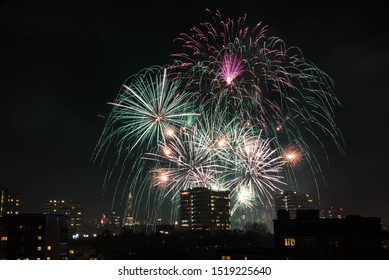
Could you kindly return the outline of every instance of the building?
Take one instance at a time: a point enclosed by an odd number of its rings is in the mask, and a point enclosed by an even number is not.
[[[75,234],[79,232],[81,228],[82,224],[82,217],[83,209],[82,205],[71,200],[51,200],[48,202],[43,204],[43,214],[65,215],[69,217],[68,221],[67,219],[69,232],[71,234]]]
[[[55,260],[67,258],[67,222],[66,224],[67,217],[62,215],[25,214],[18,215],[6,215],[0,219],[0,259],[19,260],[17,259],[32,260]]]
[[[10,193],[8,189],[9,188],[1,188],[0,191],[0,217],[2,217],[6,215],[20,214],[20,194],[16,193]]]
[[[299,210],[308,210],[313,208],[313,200],[311,196],[307,194],[301,193],[294,191],[285,191],[275,196],[275,205],[276,211],[280,210],[284,210],[289,211],[289,214],[291,219],[295,219],[296,217],[296,211]]]
[[[216,259],[225,260],[278,260],[283,258],[278,255],[274,247],[259,247],[251,246],[249,247],[225,248],[221,248],[216,250]]]
[[[125,209],[124,213],[123,218],[124,219],[122,224],[126,227],[130,227],[134,225],[133,208],[133,202],[132,193],[130,192],[127,200]]]
[[[68,257],[69,260],[95,260],[99,258],[99,257],[96,250],[96,238],[92,237],[86,237],[88,238],[83,238],[70,240],[67,247]]]
[[[214,231],[227,230],[231,230],[230,200],[230,193],[227,191],[215,191],[205,188],[192,188],[184,191],[180,191],[180,225],[181,229]]]
[[[111,220],[113,225],[118,229],[120,229],[122,225],[122,220],[120,214],[115,211],[111,211],[111,218],[112,216]]]
[[[385,252],[382,245],[384,238],[381,227],[381,219],[374,217],[362,217],[354,215],[350,215],[342,219],[328,219],[319,217],[319,210],[296,210],[296,219],[290,219],[288,210],[278,210],[278,219],[274,221],[274,229],[275,247],[278,253],[286,259],[387,259],[389,254]]]
[[[337,208],[333,207],[328,208],[330,209],[321,209],[320,212],[320,218],[336,218],[340,219],[345,217],[344,210],[342,207]]]

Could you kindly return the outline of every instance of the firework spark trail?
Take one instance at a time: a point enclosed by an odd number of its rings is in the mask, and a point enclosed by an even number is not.
[[[222,79],[227,83],[225,84],[230,85],[233,83],[234,79],[238,77],[244,70],[243,62],[234,54],[231,54],[225,53],[223,57],[223,62],[222,60],[220,72],[222,76]]]

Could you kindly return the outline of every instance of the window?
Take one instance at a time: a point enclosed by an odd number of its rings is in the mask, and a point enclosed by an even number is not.
[[[222,260],[231,260],[231,256],[222,256]]]
[[[295,243],[295,238],[285,238],[285,246],[295,246],[296,242]]]
[[[51,245],[47,246],[47,250],[50,251],[51,250],[51,246],[49,246]]]
[[[8,239],[8,237],[6,236],[2,236],[1,239],[1,241],[7,241]]]
[[[39,245],[37,248],[37,251],[41,251],[42,249],[41,245],[40,247]]]
[[[38,240],[42,240],[42,236],[38,236],[37,238]]]

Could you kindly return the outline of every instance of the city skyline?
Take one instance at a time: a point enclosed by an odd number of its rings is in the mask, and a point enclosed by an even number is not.
[[[384,15],[379,7],[314,5],[291,4],[281,7],[264,2],[256,4],[249,1],[238,2],[236,7],[225,7],[222,3],[209,5],[202,1],[189,7],[180,7],[168,2],[166,6],[128,5],[111,4],[90,6],[69,2],[66,7],[43,3],[36,4],[20,1],[19,5],[6,2],[0,5],[0,32],[5,42],[0,48],[6,56],[0,68],[0,89],[3,93],[1,130],[6,133],[2,140],[3,151],[0,163],[5,172],[1,186],[21,194],[22,212],[37,212],[45,201],[55,198],[76,200],[84,204],[87,217],[93,218],[100,209],[110,210],[114,185],[102,196],[105,169],[90,160],[94,148],[104,126],[104,118],[112,108],[106,104],[114,99],[124,80],[143,68],[158,64],[171,63],[172,58],[167,56],[179,47],[173,41],[180,32],[185,32],[205,18],[205,8],[218,9],[227,17],[236,17],[246,13],[251,22],[264,21],[273,35],[282,37],[288,45],[300,47],[305,55],[335,80],[335,92],[344,107],[336,110],[336,120],[345,140],[345,157],[333,150],[328,149],[329,167],[325,162],[321,165],[328,185],[320,187],[321,205],[327,208],[332,206],[344,208],[346,213],[388,218],[389,209],[385,199],[388,192],[384,169],[388,151],[376,147],[384,147],[383,129],[387,115],[383,82],[388,53],[385,46],[389,36],[383,27]],[[315,189],[308,181],[304,184],[304,174],[299,174],[302,178],[301,191],[316,197]],[[127,194],[122,201],[116,201],[114,205],[125,205]],[[135,17],[126,16],[125,10],[132,11]]]

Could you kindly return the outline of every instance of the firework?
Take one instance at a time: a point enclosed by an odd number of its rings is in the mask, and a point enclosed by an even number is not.
[[[154,66],[150,68],[144,69],[137,74],[132,76],[124,82],[114,102],[107,103],[113,107],[112,111],[107,120],[101,137],[94,151],[93,160],[97,160],[99,156],[104,160],[109,162],[106,178],[104,182],[104,188],[111,184],[111,178],[118,173],[118,178],[115,190],[115,195],[118,191],[119,185],[124,183],[126,187],[122,194],[122,198],[126,196],[126,192],[131,191],[134,195],[134,204],[141,205],[145,203],[145,196],[147,201],[155,201],[154,197],[150,199],[148,170],[141,158],[145,151],[155,151],[159,142],[166,142],[176,134],[182,127],[189,126],[196,114],[193,106],[189,99],[189,93],[185,90],[179,77],[171,78],[167,67]],[[109,157],[112,153],[114,158]]]
[[[283,158],[279,156],[278,150],[271,147],[272,140],[263,138],[261,131],[257,127],[244,125],[238,118],[227,123],[223,115],[217,115],[209,116],[203,112],[202,117],[191,129],[175,136],[166,144],[161,142],[158,153],[149,153],[145,158],[158,163],[152,173],[155,178],[154,185],[161,189],[165,196],[171,193],[173,198],[182,190],[198,187],[229,190],[231,192],[233,209],[243,205],[250,207],[257,203],[269,205],[273,193],[283,185],[282,168],[284,164]],[[250,193],[249,197],[243,195],[245,190]]]
[[[268,36],[268,28],[260,22],[253,27],[246,25],[246,16],[236,19],[223,20],[220,13],[216,11],[216,16],[211,13],[212,21],[203,23],[198,27],[192,28],[190,33],[182,33],[176,40],[182,42],[185,52],[171,55],[181,60],[181,64],[177,63],[177,68],[193,71],[191,85],[198,85],[195,95],[200,100],[215,107],[221,107],[231,112],[233,116],[240,115],[242,119],[249,119],[259,124],[269,138],[278,137],[281,132],[288,138],[297,138],[302,142],[304,133],[314,133],[316,129],[330,137],[340,150],[341,136],[335,124],[333,107],[340,105],[333,91],[333,82],[331,78],[303,56],[300,50],[295,47],[287,48],[285,44],[280,38]]]
[[[152,214],[168,196],[172,202],[172,211],[176,211],[177,196],[181,190],[198,187],[231,191],[232,213],[241,208],[254,208],[260,204],[270,206],[273,194],[287,186],[291,188],[297,185],[295,170],[303,161],[308,164],[318,189],[317,174],[321,174],[321,168],[312,147],[318,143],[326,154],[322,138],[329,137],[342,153],[342,136],[335,124],[334,107],[341,106],[334,93],[334,84],[329,76],[304,57],[297,47],[289,47],[279,38],[268,35],[268,27],[260,22],[251,27],[246,22],[246,16],[235,19],[223,20],[220,13],[210,13],[212,20],[179,35],[177,41],[181,42],[185,51],[171,55],[179,60],[167,67],[154,67],[143,70],[125,81],[115,101],[109,103],[113,108],[97,146],[95,155],[107,154],[108,147],[114,148],[116,156],[123,161],[116,160],[112,168],[120,168],[120,179],[127,170],[131,179],[130,191],[146,195]],[[107,179],[113,175],[109,170]],[[149,195],[155,191],[155,196]]]
[[[197,126],[193,126],[190,131],[183,132],[174,136],[166,143],[161,142],[159,146],[159,153],[147,153],[144,159],[149,159],[155,162],[156,167],[150,172],[158,178],[154,181],[154,185],[158,187],[164,187],[162,190],[165,196],[172,193],[173,197],[178,194],[180,190],[196,187],[201,187],[210,188],[216,181],[216,176],[220,168],[214,159],[211,150],[204,147],[209,147],[209,144],[203,142],[206,138],[202,135],[205,131],[200,131]]]
[[[220,73],[222,78],[225,82],[227,86],[228,86],[232,85],[235,79],[244,72],[244,66],[242,60],[238,58],[235,54],[224,53],[223,60],[221,64],[221,66]]]
[[[284,161],[288,164],[294,167],[297,167],[302,162],[303,158],[303,156],[300,150],[297,146],[293,144],[289,144],[283,149],[282,154]]]
[[[107,121],[106,128],[100,141],[99,145],[103,146],[113,138],[117,137],[119,145],[129,144],[131,150],[136,146],[140,144],[146,144],[146,149],[156,145],[160,140],[165,141],[167,137],[172,137],[174,133],[187,123],[190,118],[198,115],[193,111],[193,106],[189,100],[189,93],[184,90],[179,79],[170,80],[166,68],[155,66],[154,67],[146,69],[131,77],[124,83],[115,101],[107,103],[113,106],[113,110]]]
[[[245,133],[243,139],[235,143],[236,148],[233,153],[224,149],[219,152],[220,159],[224,163],[224,168],[223,177],[226,181],[226,185],[231,191],[232,196],[237,195],[240,202],[239,195],[243,188],[249,191],[256,200],[262,204],[271,205],[271,199],[275,191],[279,191],[284,183],[282,173],[284,162],[282,157],[278,155],[278,150],[271,147],[272,139],[263,138],[262,133],[256,134],[251,129]]]
[[[171,55],[179,60],[175,67],[180,70],[192,72],[189,83],[195,91],[193,95],[195,99],[201,101],[209,111],[225,111],[227,119],[239,118],[247,121],[247,126],[260,126],[265,138],[274,139],[270,145],[278,150],[279,156],[286,156],[283,152],[284,147],[291,143],[298,147],[298,153],[285,158],[287,165],[284,169],[288,183],[297,186],[294,170],[303,157],[310,166],[314,177],[321,176],[319,162],[311,152],[313,146],[318,144],[322,147],[325,155],[325,146],[322,141],[323,137],[330,139],[342,154],[343,139],[340,132],[335,123],[334,107],[341,106],[334,93],[334,84],[332,79],[305,57],[297,47],[287,47],[284,41],[280,38],[268,35],[269,31],[267,26],[260,22],[253,26],[249,26],[246,22],[246,16],[233,19],[224,20],[218,11],[214,14],[208,10],[211,20],[191,29],[189,33],[181,33],[176,40],[182,44],[184,52]]]
[[[249,187],[245,186],[241,186],[241,187],[237,189],[234,197],[235,199],[231,212],[231,216],[232,214],[233,216],[237,209],[243,209],[247,208],[251,209],[255,207],[255,196],[253,192]]]

